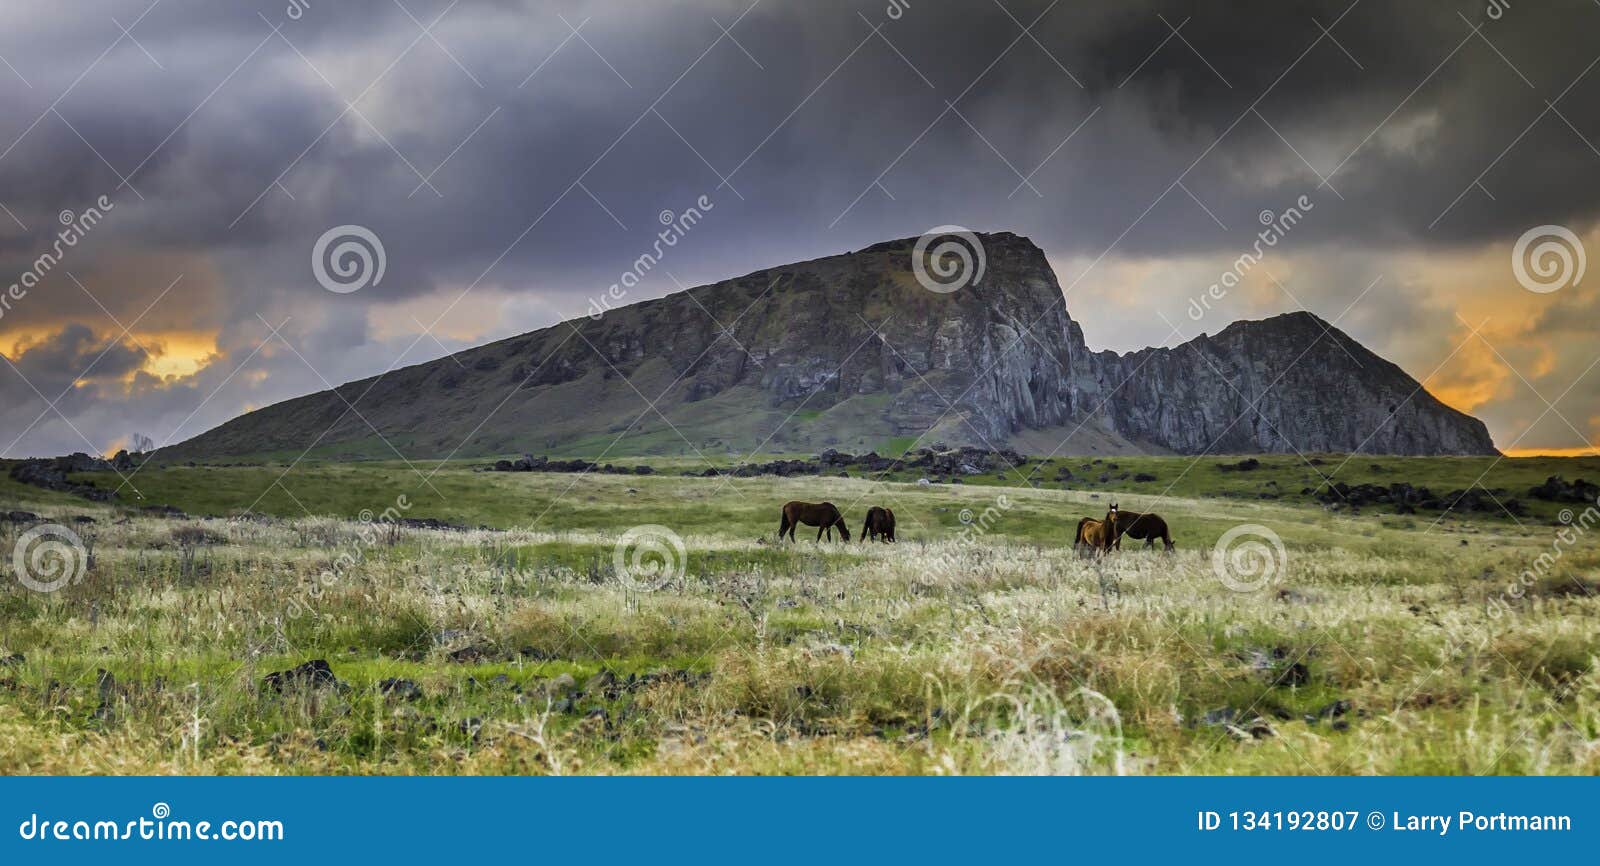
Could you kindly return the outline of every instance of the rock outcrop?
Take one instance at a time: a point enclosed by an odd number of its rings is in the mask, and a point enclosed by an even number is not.
[[[1213,453],[1344,451],[1407,454],[1492,454],[1495,449],[1482,423],[1441,404],[1405,373],[1308,312],[1242,323],[1171,349],[1149,349],[1125,355],[1090,352],[1043,252],[1025,237],[999,232],[980,236],[987,264],[981,280],[951,293],[933,293],[919,284],[910,265],[915,238],[886,242],[860,251],[774,268],[579,319],[255,411],[157,455],[168,460],[308,450],[325,457],[458,457],[566,451],[595,459],[630,454],[866,451],[939,441],[999,450],[1023,432],[1090,428],[1125,450]]]
[[[1180,453],[1362,452],[1407,455],[1473,455],[1497,453],[1483,423],[1440,403],[1408,374],[1309,312],[1231,324],[1214,336],[1204,335],[1174,348],[1152,348],[1124,355],[1102,352],[1094,357],[1095,382],[1111,426],[1129,439],[1153,442]]]

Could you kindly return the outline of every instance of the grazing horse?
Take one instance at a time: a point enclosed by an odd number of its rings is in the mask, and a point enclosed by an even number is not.
[[[1111,549],[1116,537],[1119,515],[1117,506],[1113,504],[1102,521],[1091,518],[1081,518],[1074,541],[1074,548],[1082,555],[1103,556]]]
[[[1157,537],[1163,541],[1167,552],[1172,552],[1175,548],[1167,523],[1158,514],[1127,511],[1119,511],[1115,547],[1119,551],[1122,535],[1145,540],[1145,548],[1152,548]]]
[[[783,505],[779,534],[780,542],[786,533],[791,541],[795,540],[794,536],[795,528],[801,524],[818,527],[817,541],[821,541],[824,531],[828,533],[828,539],[832,541],[832,529],[837,528],[845,542],[850,541],[850,534],[838,508],[832,502],[814,503],[791,501]]]
[[[865,522],[863,527],[861,541],[873,539],[889,542],[895,542],[895,518],[892,510],[884,507],[874,506],[867,511]]]

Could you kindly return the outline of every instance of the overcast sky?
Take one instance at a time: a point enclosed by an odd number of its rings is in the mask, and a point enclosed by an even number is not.
[[[1091,347],[1124,350],[1177,343],[1234,321],[1308,308],[1400,365],[1448,403],[1483,418],[1501,449],[1570,452],[1600,440],[1599,274],[1576,279],[1579,262],[1600,244],[1600,1],[1455,3],[908,2],[513,2],[509,0],[297,0],[73,2],[7,0],[0,20],[0,457],[108,450],[142,432],[159,445],[191,437],[239,412],[580,315],[653,243],[663,211],[680,213],[704,196],[713,207],[627,300],[951,225],[1028,235],[1048,253]],[[365,227],[385,250],[382,280],[342,294],[326,290],[312,269],[313,250],[329,228]],[[1190,305],[1252,248],[1264,210],[1278,214],[1309,201],[1300,223],[1198,321]],[[1541,285],[1536,268],[1514,269],[1517,240],[1538,228],[1565,246],[1573,263]]]

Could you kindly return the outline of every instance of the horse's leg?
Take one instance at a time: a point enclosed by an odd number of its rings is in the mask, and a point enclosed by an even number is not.
[[[819,544],[821,542],[824,532],[827,528],[826,526],[818,527],[818,531],[816,540]]]

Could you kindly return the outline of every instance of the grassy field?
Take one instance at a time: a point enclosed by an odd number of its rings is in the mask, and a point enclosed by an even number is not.
[[[1339,468],[1337,481],[1469,488],[1492,460],[1318,457],[1272,456],[1248,472],[1185,458],[1066,458],[948,484],[917,485],[915,478],[697,479],[672,474],[696,461],[652,461],[663,472],[649,476],[475,473],[471,465],[327,464],[146,468],[133,479],[144,499],[104,506],[0,480],[0,512],[21,508],[71,528],[84,540],[82,580],[49,594],[22,586],[11,559],[29,526],[0,522],[0,773],[1600,773],[1599,551],[1582,506],[1529,501],[1525,489],[1552,474],[1600,480],[1600,460],[1506,459],[1480,480],[1531,506],[1524,518],[1333,511],[1300,492]],[[900,544],[773,544],[778,505],[792,498],[833,500],[856,531],[869,504],[895,509]],[[1125,548],[1097,561],[1070,550],[1077,517],[1102,515],[1113,498],[1125,509],[1159,510],[1174,527],[1176,554]],[[327,660],[338,685],[262,680],[314,658]],[[385,513],[470,526],[466,531],[389,527]],[[163,517],[139,508],[171,504],[195,517]]]

